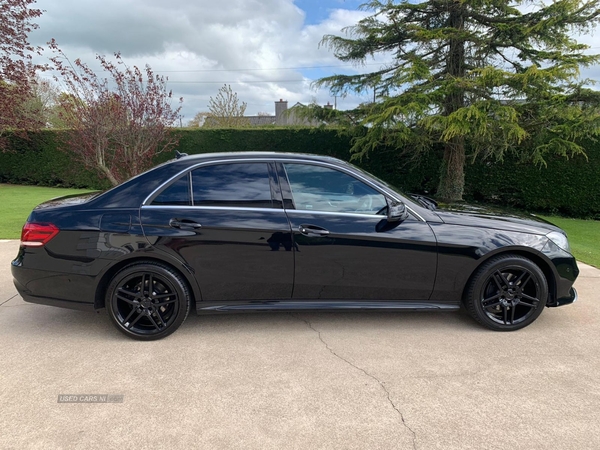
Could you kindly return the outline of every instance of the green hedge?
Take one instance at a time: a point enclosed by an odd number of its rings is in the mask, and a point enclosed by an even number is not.
[[[110,186],[109,181],[101,179],[94,173],[86,169],[70,155],[59,149],[66,147],[60,143],[64,140],[65,135],[64,131],[45,130],[40,132],[30,133],[25,136],[9,134],[3,143],[5,148],[0,150],[0,183],[24,184],[50,186],[104,189]]]
[[[534,210],[585,218],[600,218],[600,149],[596,143],[585,145],[588,158],[580,156],[570,159],[555,157],[547,158],[547,167],[539,167],[509,159],[504,164],[497,162],[478,163],[468,167],[466,181],[467,189],[466,196],[480,201],[491,201],[499,204]]]
[[[585,146],[589,161],[580,156],[570,160],[556,157],[548,158],[547,168],[521,163],[515,158],[507,157],[504,162],[485,161],[467,165],[465,199],[497,204],[535,211],[542,211],[578,217],[600,217],[600,146],[594,142]],[[332,156],[346,160],[350,159],[350,139],[331,129],[299,128],[269,128],[265,129],[177,129],[172,131],[179,136],[179,151],[192,154],[213,152],[266,151],[313,153]],[[84,168],[65,152],[60,150],[63,132],[50,130],[30,134],[28,139],[15,136],[8,136],[8,151],[0,152],[0,182],[5,183],[97,188],[102,190],[110,184]],[[361,161],[353,161],[359,166],[407,192],[435,194],[439,174],[441,151],[433,151],[416,166],[409,163],[393,149],[383,149],[373,152]],[[156,155],[155,164],[173,158],[173,152]]]

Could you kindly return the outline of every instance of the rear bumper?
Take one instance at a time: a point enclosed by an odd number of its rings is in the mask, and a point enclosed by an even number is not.
[[[19,294],[23,299],[25,301],[31,303],[65,308],[86,311],[94,311],[95,309],[93,303],[72,301],[61,299],[44,296],[38,296],[33,294],[14,277],[13,282]]]
[[[94,310],[95,286],[93,277],[86,274],[76,273],[78,268],[81,273],[82,265],[77,266],[71,261],[59,261],[51,258],[41,249],[34,249],[27,252],[26,249],[21,248],[18,255],[11,263],[11,270],[14,284],[20,296],[27,302],[38,304],[81,310]],[[56,271],[46,270],[45,267],[51,267],[57,270],[68,269],[68,271]],[[23,264],[26,259],[30,264]]]

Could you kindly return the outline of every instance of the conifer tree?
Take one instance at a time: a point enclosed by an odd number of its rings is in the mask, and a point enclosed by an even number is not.
[[[360,64],[372,56],[391,61],[374,72],[352,75],[335,75],[318,80],[317,85],[329,87],[334,95],[377,90],[377,96],[360,122],[368,131],[355,141],[354,149],[360,156],[380,145],[391,145],[416,153],[438,147],[443,148],[443,161],[437,197],[445,201],[461,201],[464,187],[464,166],[467,158],[490,157],[501,159],[509,151],[535,163],[544,164],[546,155],[557,154],[568,157],[585,152],[580,143],[582,138],[600,134],[599,96],[580,75],[580,68],[599,63],[599,56],[590,53],[588,46],[577,41],[578,34],[592,31],[599,19],[600,0],[560,0],[540,2],[516,0],[430,0],[414,3],[408,1],[372,0],[361,7],[373,13],[347,29],[344,36],[325,35],[322,42],[342,61]]]

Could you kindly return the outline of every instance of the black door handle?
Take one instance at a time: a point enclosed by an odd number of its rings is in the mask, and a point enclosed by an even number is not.
[[[191,220],[185,219],[180,219],[172,218],[169,222],[169,226],[180,229],[197,229],[201,228],[201,224],[198,223]]]
[[[329,231],[323,228],[313,225],[306,225],[304,224],[299,226],[299,229],[300,233],[306,236],[313,237],[320,237],[324,236],[329,235]]]

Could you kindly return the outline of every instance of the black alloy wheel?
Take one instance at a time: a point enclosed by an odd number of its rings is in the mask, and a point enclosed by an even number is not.
[[[184,321],[189,313],[190,305],[190,296],[186,283],[178,273],[169,267],[156,262],[134,263],[125,267],[114,276],[107,290],[106,297],[106,306],[112,321],[119,330],[131,338],[142,340],[156,340],[167,336],[175,331]]]
[[[488,328],[498,331],[513,331],[524,327],[536,320],[543,310],[547,302],[548,296],[548,283],[541,269],[530,260],[518,255],[500,255],[486,262],[476,273],[472,280],[467,293],[466,304],[469,313],[479,322]]]

